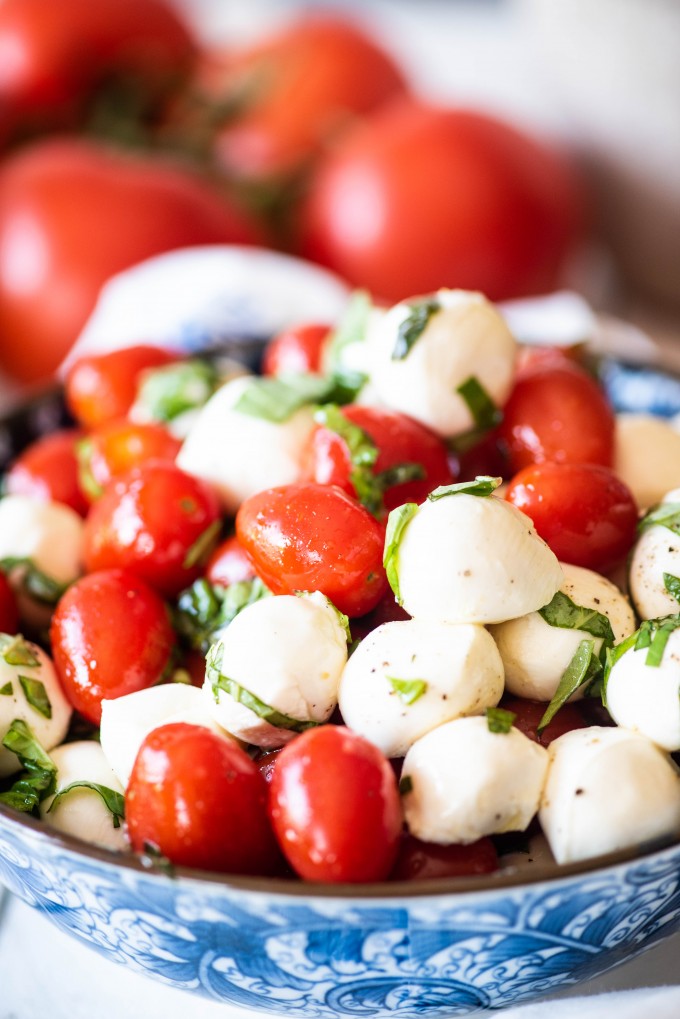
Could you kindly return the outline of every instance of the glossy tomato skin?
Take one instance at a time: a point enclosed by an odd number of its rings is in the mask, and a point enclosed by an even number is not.
[[[546,747],[555,739],[574,729],[587,727],[589,723],[584,716],[579,702],[569,702],[563,705],[539,735],[537,729],[549,704],[516,696],[505,694],[499,706],[515,715],[513,725],[529,738]]]
[[[600,572],[611,570],[625,559],[636,537],[638,514],[636,503],[628,487],[608,468],[593,464],[562,464],[544,463],[525,468],[511,480],[506,495],[507,500],[531,518],[538,532],[560,560]]]
[[[291,327],[281,332],[271,340],[266,349],[263,361],[263,374],[268,375],[277,375],[285,373],[319,373],[322,369],[322,357],[325,344],[331,332],[330,325],[310,323]]]
[[[555,287],[564,262],[580,233],[582,216],[580,188],[571,169],[560,155],[507,125],[484,114],[462,109],[436,109],[412,102],[396,104],[370,118],[345,137],[318,167],[302,212],[301,251],[310,258],[332,268],[354,284],[367,287],[377,296],[393,301],[446,286],[480,290],[493,300],[545,292]]]
[[[378,454],[370,473],[376,476],[404,464],[420,465],[424,474],[422,478],[388,486],[383,491],[383,511],[388,511],[407,502],[422,502],[435,487],[452,483],[454,478],[449,462],[448,451],[441,439],[417,421],[396,411],[360,405],[346,405],[339,410],[347,421],[361,429],[376,446]],[[352,480],[353,465],[349,448],[345,439],[330,427],[320,425],[311,434],[308,448],[304,456],[303,478],[323,484],[335,485],[356,498],[360,496]]]
[[[340,611],[351,617],[366,614],[378,603],[386,590],[387,583],[382,563],[384,536],[383,528],[370,513],[338,488],[310,483],[301,483],[266,490],[243,501],[236,517],[236,536],[254,563],[258,575],[275,594],[291,594],[297,591],[322,591]]]
[[[167,365],[177,360],[177,354],[154,346],[140,344],[107,352],[80,356],[70,367],[65,380],[65,398],[70,412],[83,427],[92,428],[125,416],[135,401],[141,380],[147,371]]]
[[[396,778],[388,761],[373,744],[343,726],[326,725],[304,732],[281,750],[269,782],[269,801],[272,824],[284,854],[293,868],[303,879],[318,882],[367,882],[387,879],[395,860],[402,826],[402,812]]]
[[[255,575],[253,563],[235,535],[230,535],[214,549],[206,564],[205,575],[208,581],[214,586],[228,587],[232,584],[252,579]]]
[[[99,498],[111,480],[152,459],[174,462],[182,444],[162,424],[138,424],[123,418],[106,422],[93,429],[81,444],[79,454],[81,483],[86,490],[91,501]]]
[[[595,381],[583,370],[574,365],[539,365],[520,374],[504,408],[500,434],[507,447],[511,473],[515,473],[530,464],[551,461],[559,463],[593,463],[609,467],[613,464],[615,417],[604,393]]]
[[[183,472],[172,462],[154,460],[135,468],[111,483],[90,511],[84,528],[84,562],[88,571],[117,567],[129,569],[165,597],[173,597],[200,576],[205,561],[218,537],[220,513],[217,497],[207,484]]]
[[[164,601],[143,581],[126,570],[104,570],[81,578],[68,589],[59,602],[52,618],[50,637],[54,662],[66,695],[75,709],[95,725],[101,721],[101,703],[104,698],[113,699],[157,684],[170,668],[175,645],[175,637]]]
[[[135,761],[126,793],[126,821],[133,850],[141,854],[149,842],[174,864],[224,873],[266,875],[276,872],[280,866],[280,855],[267,816],[266,785],[257,767],[239,746],[205,727],[178,722],[154,729],[142,743]]]
[[[2,367],[12,376],[26,383],[48,378],[72,346],[94,306],[100,288],[109,277],[148,257],[184,246],[217,243],[254,243],[261,237],[244,215],[223,195],[190,170],[150,156],[134,155],[85,140],[55,139],[29,145],[8,159],[0,172],[0,334],[3,338],[0,356]]]
[[[13,634],[17,633],[19,628],[19,613],[14,592],[5,574],[0,571],[0,633]]]
[[[446,845],[424,842],[409,834],[404,834],[400,843],[398,855],[390,876],[391,880],[407,881],[416,880],[430,880],[442,878],[475,876],[493,873],[499,869],[498,853],[490,838],[482,838],[468,845]]]
[[[89,504],[80,484],[77,451],[77,446],[83,436],[79,430],[63,429],[37,440],[27,447],[13,463],[6,474],[4,481],[5,491],[9,494],[26,495],[46,501],[56,501],[69,506],[82,516],[86,514]]]

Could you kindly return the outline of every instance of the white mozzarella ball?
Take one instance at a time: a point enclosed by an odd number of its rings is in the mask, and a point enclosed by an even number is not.
[[[537,811],[548,764],[548,755],[545,748],[527,738],[516,728],[500,733],[490,731],[486,717],[470,717],[455,720],[439,726],[414,743],[405,757],[400,788],[408,787],[402,798],[406,822],[411,833],[423,840],[444,844],[472,842],[486,835],[525,829]]]
[[[304,407],[296,411],[284,422],[276,422],[238,410],[236,405],[253,384],[252,377],[237,378],[220,388],[200,411],[177,457],[177,463],[184,470],[211,483],[220,497],[225,511],[233,514],[245,499],[265,489],[296,482],[300,474],[302,453],[314,425],[312,407]]]
[[[2,634],[0,656],[0,741],[5,737],[13,721],[21,720],[26,723],[41,746],[48,751],[64,740],[72,714],[72,709],[64,693],[51,659],[42,649],[20,637],[14,638]],[[0,745],[0,777],[22,770],[16,755]],[[43,687],[48,706],[40,710],[36,705],[42,704]],[[20,659],[23,664],[11,664]]]
[[[321,593],[299,597],[288,595],[266,598],[243,609],[217,637],[209,655],[204,691],[216,720],[224,729],[248,743],[267,748],[281,747],[294,736],[297,729],[289,727],[289,723],[325,722],[336,707],[340,676],[347,660],[347,635],[336,610]],[[232,692],[215,687],[211,661],[222,676],[235,686]],[[281,719],[271,715],[271,710],[286,718]]]
[[[628,581],[631,596],[639,616],[643,619],[650,619],[678,612],[680,608],[678,601],[666,590],[663,573],[680,578],[680,535],[662,524],[650,524],[640,533],[631,555]],[[680,508],[680,489],[674,489],[663,496],[660,506],[675,504]]]
[[[636,845],[663,835],[680,831],[680,773],[669,757],[645,737],[622,728],[593,727],[568,732],[554,741],[548,748],[550,763],[539,815],[540,822],[557,862],[563,864],[588,858]]]
[[[680,434],[665,420],[650,415],[634,414],[620,414],[616,420],[614,471],[627,484],[640,508],[647,508],[659,502],[668,491],[680,485]]]
[[[490,631],[497,643],[504,666],[506,686],[510,692],[519,696],[540,701],[550,701],[554,695],[561,679],[582,640],[593,640],[595,654],[599,653],[603,638],[593,636],[585,630],[563,628],[549,624],[537,611],[490,627]],[[611,581],[592,571],[569,564],[561,563],[564,579],[560,589],[576,605],[599,612],[609,618],[616,644],[635,631],[635,619],[633,611],[624,595]]]
[[[656,666],[647,664],[648,648],[628,648],[613,665],[607,680],[606,691],[607,705],[609,712],[618,725],[641,733],[668,751],[680,751],[680,630],[675,630],[668,638],[660,664]]]
[[[412,313],[411,303],[403,302],[390,309],[376,325],[369,340],[371,383],[379,398],[385,405],[410,415],[444,437],[452,437],[470,431],[476,425],[471,412],[458,388],[472,377],[476,378],[496,406],[503,406],[512,385],[517,346],[504,320],[494,306],[479,293],[456,290],[442,290],[432,297],[440,306],[429,318],[423,330],[405,357],[396,360],[393,356],[399,330]]]
[[[339,704],[344,721],[349,727],[375,744],[389,757],[401,757],[417,739],[437,726],[460,716],[482,713],[486,707],[496,706],[503,692],[503,667],[494,641],[483,627],[472,624],[453,625],[414,620],[387,622],[366,636],[348,660],[340,681]]]
[[[150,732],[163,725],[178,722],[183,722],[206,727],[224,736],[225,732],[217,723],[201,689],[183,683],[168,683],[137,691],[112,700],[103,699],[100,735],[101,745],[107,760],[123,787],[127,787],[134,762],[141,744]]]
[[[40,805],[41,818],[54,829],[102,847],[122,852],[129,848],[123,824],[114,828],[113,815],[98,792],[88,788],[75,788],[58,800],[53,810],[49,810],[56,796],[47,797]],[[95,740],[64,744],[54,749],[50,755],[57,769],[56,795],[74,782],[90,782],[107,788],[122,795],[123,789],[108,763],[101,747]]]
[[[493,496],[485,497],[459,493],[423,503],[403,530],[396,554],[396,568],[401,604],[412,617],[451,623],[494,623],[517,617],[540,608],[549,602],[564,580],[557,557],[538,535],[530,519],[510,504]]]

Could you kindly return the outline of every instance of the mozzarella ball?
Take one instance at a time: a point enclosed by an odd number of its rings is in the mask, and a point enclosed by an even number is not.
[[[459,493],[423,503],[403,530],[397,551],[396,565],[399,587],[399,601],[412,617],[448,623],[494,623],[524,615],[547,604],[563,582],[562,570],[556,556],[538,535],[530,519],[510,504],[493,496],[485,497]]]
[[[472,624],[452,625],[416,620],[387,622],[372,632],[359,644],[345,666],[340,683],[339,704],[344,721],[349,727],[375,744],[389,757],[402,757],[414,741],[437,726],[460,716],[482,713],[486,707],[497,705],[503,692],[503,667],[494,641],[483,627]]]
[[[680,831],[680,773],[669,757],[645,737],[622,728],[594,727],[570,731],[552,742],[548,750],[550,763],[539,814],[540,823],[558,863],[569,863],[633,846],[664,835]]]
[[[0,641],[3,646],[0,652],[0,742],[7,733],[13,721],[24,720],[41,746],[48,751],[64,740],[72,714],[72,709],[64,693],[51,659],[42,649],[19,636],[14,638],[2,634]],[[0,777],[21,771],[21,766],[16,755],[0,745]],[[42,707],[43,687],[47,705]],[[23,664],[10,664],[21,657]]]
[[[252,376],[233,379],[217,391],[199,413],[177,457],[177,463],[183,470],[212,484],[219,496],[225,511],[233,515],[245,499],[265,489],[296,482],[300,474],[303,449],[314,426],[312,407],[304,407],[296,411],[285,422],[276,422],[238,410],[236,405],[254,383]]]
[[[646,663],[649,648],[629,648],[612,666],[607,682],[606,691],[607,706],[610,714],[617,724],[631,730],[639,732],[668,751],[680,750],[680,630],[675,630],[668,638],[660,664],[655,666]]]
[[[659,502],[668,491],[680,485],[680,434],[665,420],[650,415],[634,414],[617,415],[616,423],[614,471],[630,488],[639,507],[645,509]]]
[[[328,719],[336,706],[339,681],[347,659],[347,635],[336,610],[321,593],[299,597],[289,594],[266,598],[243,609],[217,637],[207,661],[213,661],[221,676],[234,685],[233,693],[215,686],[211,667],[207,669],[203,690],[215,719],[224,729],[248,743],[270,749],[282,746],[293,738],[300,725],[289,728],[288,723],[321,723]],[[285,726],[275,715],[273,722],[266,720],[272,711],[287,717]],[[247,706],[255,698],[255,707]]]
[[[393,357],[400,329],[412,313],[412,305],[423,301],[403,302],[391,308],[375,326],[369,339],[370,373],[372,387],[385,405],[410,415],[444,437],[452,437],[470,431],[476,423],[467,404],[457,389],[472,377],[476,378],[496,406],[502,406],[508,396],[513,379],[517,346],[504,320],[492,304],[482,294],[458,290],[442,290],[431,298],[440,306],[430,316],[425,326],[406,355],[399,360]]]
[[[595,654],[599,653],[603,640],[580,629],[568,629],[550,625],[537,611],[490,627],[490,632],[496,641],[504,665],[506,687],[512,693],[522,697],[542,701],[550,701],[554,695],[564,672],[569,665],[581,641],[585,639],[593,641]],[[618,588],[603,576],[584,568],[562,563],[564,580],[560,588],[576,605],[594,610],[608,617],[617,643],[632,633],[636,626],[634,614],[626,598]]]
[[[680,578],[680,535],[661,524],[652,524],[644,529],[639,535],[631,555],[628,581],[631,597],[641,619],[649,619],[680,612],[678,600],[669,593],[664,584],[664,573]],[[676,489],[665,494],[660,504],[677,504],[680,508],[680,490]]]
[[[123,787],[127,787],[134,762],[140,746],[149,733],[160,726],[176,722],[184,722],[209,728],[221,735],[227,735],[214,719],[212,710],[201,689],[183,683],[168,683],[137,691],[112,700],[103,700],[100,734],[101,745],[107,760]]]
[[[470,717],[455,720],[439,726],[414,743],[404,759],[401,784],[411,788],[402,795],[406,822],[412,834],[423,840],[443,844],[472,842],[486,835],[525,829],[537,811],[548,763],[547,750],[512,727],[507,733],[491,732],[485,717]]]
[[[112,814],[99,793],[90,788],[76,788],[65,794],[50,811],[55,796],[49,796],[40,805],[40,816],[49,826],[65,834],[73,835],[93,844],[122,853],[129,848],[122,823],[114,827]],[[89,740],[60,745],[52,751],[51,757],[57,769],[56,794],[75,782],[85,781],[101,785],[122,795],[123,789],[108,763],[101,747],[96,741]]]

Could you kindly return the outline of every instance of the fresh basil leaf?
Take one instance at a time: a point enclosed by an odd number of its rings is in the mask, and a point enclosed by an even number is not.
[[[365,341],[368,324],[373,307],[369,293],[364,290],[357,290],[350,298],[344,313],[339,323],[328,342],[327,353],[327,361],[333,373],[344,374],[343,355],[346,347]]]
[[[500,423],[502,414],[476,376],[471,376],[457,387],[456,392],[461,396],[469,410],[476,430],[486,431]]]
[[[655,525],[663,526],[674,533],[680,536],[680,503],[672,502],[662,503],[650,510],[639,522],[638,528],[641,532]]]
[[[342,405],[355,402],[356,398],[368,381],[369,376],[364,373],[345,368],[335,368],[329,378],[329,383],[332,387],[327,400],[336,404]]]
[[[19,674],[18,679],[25,696],[28,703],[33,709],[47,719],[52,719],[52,707],[44,684],[39,680]]]
[[[487,707],[485,713],[488,730],[493,733],[508,734],[511,730],[516,717],[516,713],[497,707]]]
[[[290,419],[292,415],[306,405],[324,403],[331,400],[335,384],[332,378],[308,374],[287,374],[275,377],[260,377],[249,380],[249,385],[242,393],[234,405],[234,409],[240,413],[264,419],[274,423],[282,423]]]
[[[457,483],[446,486],[440,486],[428,495],[428,501],[436,501],[451,495],[464,494],[472,495],[482,497],[489,497],[502,483],[502,477],[481,476],[477,476],[474,481],[470,481]]]
[[[36,655],[31,644],[23,638],[21,634],[14,635],[0,634],[0,654],[8,665],[30,667],[40,667],[40,660]]]
[[[202,563],[209,555],[220,533],[222,524],[221,520],[217,519],[204,530],[188,550],[182,565],[182,569],[192,569],[197,565]]]
[[[602,670],[602,665],[594,650],[594,640],[584,639],[579,644],[570,662],[561,678],[556,691],[541,719],[536,729],[539,734],[548,726],[559,710],[579,688],[590,684]]]
[[[0,696],[11,696],[13,693],[13,685],[11,681],[8,681],[0,690]]]
[[[676,614],[644,621],[637,632],[636,639],[634,646],[635,650],[648,649],[645,660],[645,664],[651,667],[659,667],[662,661],[666,645],[671,634],[680,627],[680,614]]]
[[[401,796],[405,796],[412,792],[413,788],[413,782],[411,776],[407,775],[402,777],[399,783],[399,792]]]
[[[392,360],[401,360],[405,359],[427,326],[432,316],[442,308],[437,299],[427,299],[422,301],[409,305],[409,312],[398,328],[397,338],[392,355]]]
[[[610,620],[607,616],[591,608],[578,605],[566,594],[561,591],[557,591],[549,603],[538,611],[540,616],[553,627],[583,631],[597,638],[602,638],[606,646],[610,647],[614,645],[615,639]]]
[[[214,637],[217,632],[230,624],[240,611],[264,597],[268,597],[271,593],[259,578],[255,577],[250,580],[237,582],[224,588],[212,585],[202,577],[180,594],[173,616],[175,627],[192,648],[206,652],[214,641]]]
[[[138,390],[136,403],[141,406],[152,420],[162,422],[170,422],[187,411],[202,407],[214,393],[219,383],[218,372],[212,363],[198,358],[169,364],[146,373]]]
[[[75,789],[88,789],[98,794],[112,815],[112,823],[114,828],[119,828],[121,821],[125,819],[125,806],[124,795],[104,785],[84,780],[78,780],[71,783],[57,792],[46,813],[54,811],[63,798]]]
[[[667,573],[663,573],[663,577],[664,585],[669,594],[677,601],[680,602],[680,578]]]
[[[387,681],[397,695],[403,703],[410,706],[426,693],[429,684],[424,680],[420,679],[415,679],[407,680],[386,676]]]
[[[402,605],[398,573],[398,558],[399,546],[405,530],[412,518],[417,513],[419,506],[415,503],[406,503],[390,512],[387,522],[383,562],[388,581],[398,603]]]
[[[368,433],[345,416],[336,404],[327,404],[316,411],[314,416],[316,421],[342,438],[347,446],[353,468],[373,467],[378,457],[378,449]]]
[[[415,462],[402,462],[394,465],[376,474],[376,480],[379,484],[383,492],[395,486],[418,480],[423,480],[426,476],[426,472],[424,467],[421,463]]]
[[[57,603],[67,588],[69,584],[60,583],[37,568],[29,557],[5,557],[0,562],[0,569],[7,573],[18,567],[23,567],[23,574],[21,580],[22,585],[27,594],[37,601],[47,605],[53,605]]]
[[[91,439],[87,438],[83,438],[76,443],[75,448],[78,470],[78,481],[81,488],[92,501],[96,501],[102,496],[104,489],[95,478],[92,469],[93,443]]]
[[[2,745],[17,756],[24,772],[13,784],[9,790],[0,794],[0,802],[23,812],[34,812],[42,800],[53,793],[56,785],[56,766],[37,740],[28,725],[21,719],[16,719],[11,724],[2,741]]]

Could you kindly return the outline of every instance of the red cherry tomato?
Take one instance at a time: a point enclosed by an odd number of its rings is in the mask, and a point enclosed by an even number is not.
[[[275,832],[285,856],[296,872],[305,880],[321,882],[364,882],[386,880],[394,863],[402,826],[402,811],[396,779],[389,762],[374,745],[345,727],[327,725],[304,732],[280,751],[269,785],[270,814]]]
[[[156,685],[171,666],[175,637],[164,602],[144,581],[125,570],[106,570],[82,578],[69,588],[59,602],[52,618],[50,637],[54,662],[66,695],[75,709],[91,722],[98,724],[101,719],[101,702]]]
[[[507,450],[500,436],[499,428],[494,428],[486,434],[470,448],[452,456],[456,469],[457,476],[462,480],[472,480],[478,476],[500,476],[506,478],[510,475]]]
[[[69,506],[82,516],[86,514],[89,505],[79,481],[79,472],[76,448],[83,435],[77,430],[63,429],[32,442],[14,462],[5,476],[4,484],[7,494],[25,495],[44,500],[60,502]]]
[[[84,427],[91,428],[126,415],[134,403],[142,377],[146,371],[177,361],[177,354],[154,346],[136,345],[98,354],[85,355],[77,359],[69,369],[65,384],[65,397],[70,412]]]
[[[545,729],[540,734],[536,731],[549,704],[507,694],[502,699],[500,707],[515,714],[513,725],[532,740],[546,747],[555,739],[574,729],[587,727],[588,723],[582,713],[579,702],[568,702],[562,706]]]
[[[173,597],[200,576],[205,561],[218,537],[220,522],[219,504],[213,491],[207,484],[183,472],[175,464],[161,461],[148,461],[110,484],[104,494],[94,505],[85,523],[84,536],[84,561],[88,571],[117,567],[129,569],[166,597]]]
[[[256,765],[235,743],[201,726],[179,722],[161,726],[150,733],[139,748],[126,793],[126,820],[132,848],[140,854],[150,843],[174,864],[234,874],[270,874],[279,869],[280,855],[267,817],[266,785]]]
[[[592,463],[610,467],[613,461],[615,420],[613,411],[603,391],[587,373],[576,366],[539,365],[532,370],[528,370],[519,377],[504,408],[500,433],[508,449],[512,474],[531,464],[550,461],[561,463]]]
[[[124,153],[90,141],[60,139],[40,142],[20,150],[6,161],[0,173],[0,359],[3,368],[22,382],[48,378],[71,347],[92,310],[102,285],[113,275],[148,257],[183,246],[216,243],[254,243],[260,235],[231,201],[191,170],[156,158]]]
[[[593,464],[562,464],[544,463],[525,468],[513,478],[506,493],[507,500],[531,518],[539,534],[547,543],[560,560],[605,573],[622,562],[635,540],[638,516],[636,503],[628,487],[608,468]]]
[[[397,300],[446,286],[480,290],[493,301],[552,290],[580,232],[581,195],[571,169],[559,154],[506,124],[482,113],[459,109],[436,109],[413,103],[401,103],[377,113],[340,141],[319,166],[302,213],[302,253],[332,268],[354,284],[364,286],[380,297]]]
[[[5,574],[0,571],[0,633],[13,634],[17,633],[19,626],[19,613],[14,592]]]
[[[114,478],[119,477],[133,467],[141,465],[150,459],[174,462],[182,443],[160,424],[138,424],[125,419],[108,421],[94,429],[80,445],[80,473],[81,483],[92,500],[99,498],[107,484]]]
[[[409,834],[402,837],[397,858],[390,876],[390,880],[428,880],[441,878],[474,876],[492,873],[499,869],[498,854],[490,838],[482,838],[468,845],[441,845],[422,841]]]
[[[361,430],[376,448],[377,456],[374,463],[357,471],[347,439],[330,424],[318,426],[311,434],[308,448],[304,455],[303,478],[327,485],[336,485],[362,502],[372,512],[381,514],[407,502],[422,502],[435,487],[452,483],[454,479],[449,463],[447,448],[441,439],[417,421],[396,411],[359,405],[348,405],[337,410],[340,417]],[[409,481],[394,483],[396,468],[420,468],[423,477]],[[356,479],[355,470],[363,480]]]
[[[231,535],[218,545],[208,559],[205,570],[205,576],[210,583],[215,586],[228,587],[232,584],[252,579],[256,575],[251,559],[239,542],[235,535]]]
[[[277,375],[285,373],[320,373],[323,348],[331,330],[331,326],[318,324],[304,324],[287,329],[275,336],[268,345],[263,358],[263,374],[268,375]]]
[[[252,560],[258,575],[275,594],[289,594],[301,590],[322,591],[340,611],[351,617],[368,613],[380,600],[386,589],[386,579],[382,563],[384,536],[383,527],[362,507],[338,488],[308,483],[278,487],[256,494],[243,502],[236,516],[236,532],[238,539]]]

